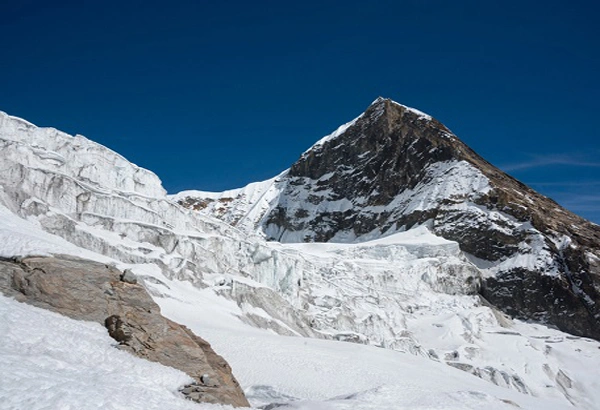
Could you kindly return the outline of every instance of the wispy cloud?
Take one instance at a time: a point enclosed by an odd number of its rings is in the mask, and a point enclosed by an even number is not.
[[[573,204],[571,205],[582,204],[596,204],[596,206],[600,205],[600,194],[597,195],[593,194],[564,194],[563,202],[567,204]]]
[[[564,207],[577,214],[595,223],[600,224],[600,180],[596,179],[586,180],[546,181],[530,182],[526,183],[541,193],[555,200]]]
[[[526,184],[532,187],[552,187],[583,188],[596,186],[600,186],[600,181],[584,181],[578,180],[580,181],[568,181],[546,182],[536,182],[526,181]]]
[[[510,164],[506,164],[500,167],[502,170],[509,172],[528,169],[557,165],[581,167],[600,167],[600,162],[588,158],[590,156],[578,154],[549,154],[547,155],[534,155],[529,159],[519,162]]]
[[[576,189],[572,191],[554,192],[556,193],[548,192],[544,192],[544,194],[550,197],[569,210],[595,223],[600,224],[600,194],[592,194],[580,192]]]

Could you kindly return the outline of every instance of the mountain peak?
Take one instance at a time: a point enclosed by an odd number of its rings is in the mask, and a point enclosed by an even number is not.
[[[379,95],[369,106],[380,105],[386,102],[386,101],[390,102],[392,101],[391,99],[380,96]]]
[[[430,116],[416,109],[398,103],[388,98],[378,97],[361,115],[340,127],[332,133],[320,140],[302,155],[300,159],[290,169],[290,176],[306,176],[316,180],[327,174],[340,172],[340,166],[362,171],[366,166],[369,181],[393,169],[394,176],[401,168],[406,170],[388,181],[379,181],[385,185],[392,184],[398,189],[409,184],[410,188],[421,178],[427,166],[439,161],[463,160],[470,150],[465,146],[444,126]],[[376,189],[384,203],[388,203],[399,190],[391,190],[385,195],[381,189]],[[370,191],[363,194],[369,195]]]
[[[387,113],[394,109],[399,110],[413,114],[423,119],[432,120],[431,116],[417,109],[397,102],[389,98],[379,96],[370,104],[366,111],[373,110],[381,110]]]
[[[345,134],[354,135],[351,131],[357,127],[359,130],[365,128],[379,128],[384,133],[378,133],[381,135],[387,135],[391,129],[400,124],[405,123],[413,123],[420,120],[421,121],[432,122],[433,127],[440,129],[444,135],[453,137],[448,129],[429,115],[417,109],[398,103],[391,99],[379,96],[367,108],[363,113],[351,121],[337,128],[335,131],[319,140],[303,154],[303,157],[312,151],[323,149],[325,145],[331,145],[332,141],[337,139]],[[380,127],[375,126],[380,123]],[[359,131],[357,135],[362,135]],[[334,145],[340,142],[336,141]]]
[[[600,295],[597,289],[600,277],[600,228],[578,217],[491,165],[456,137],[441,123],[420,111],[379,96],[361,115],[318,142],[271,185],[272,190],[259,197],[269,199],[257,207],[251,204],[253,223],[268,239],[283,242],[364,242],[424,225],[437,235],[458,243],[461,248],[483,272],[482,296],[516,317],[548,322],[572,333],[600,339]],[[233,209],[237,219],[245,212]],[[219,214],[229,205],[219,204]],[[239,205],[246,200],[240,195]]]

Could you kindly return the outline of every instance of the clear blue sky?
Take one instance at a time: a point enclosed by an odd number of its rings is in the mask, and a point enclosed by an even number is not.
[[[0,109],[43,126],[53,126],[72,134],[80,133],[123,154],[133,162],[157,173],[170,193],[185,189],[221,190],[272,177],[291,165],[302,152],[324,135],[361,113],[379,94],[434,115],[486,159],[579,214],[600,224],[600,7],[596,1],[445,1],[423,0],[366,2],[340,1],[270,2],[228,1],[161,2],[147,1],[3,1],[0,10]]]

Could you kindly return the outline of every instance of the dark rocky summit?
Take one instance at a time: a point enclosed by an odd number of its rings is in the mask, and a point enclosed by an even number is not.
[[[99,263],[68,256],[50,257],[30,257],[17,260],[0,260],[0,292],[19,301],[56,312],[75,319],[99,322],[106,327],[111,337],[118,342],[120,348],[142,358],[181,370],[196,380],[192,385],[183,387],[181,392],[194,401],[227,404],[239,407],[250,407],[227,362],[213,351],[209,343],[197,336],[185,327],[163,317],[158,306],[130,272],[123,273],[113,267]]]
[[[518,267],[500,268],[495,276],[484,280],[481,292],[488,300],[510,314],[519,318],[537,320],[553,324],[568,332],[600,339],[600,228],[568,211],[488,163],[458,139],[441,123],[388,100],[378,99],[361,118],[342,135],[306,153],[290,168],[290,187],[301,185],[303,179],[318,180],[327,174],[332,175],[317,190],[330,189],[334,198],[346,198],[356,203],[357,198],[369,198],[362,206],[355,206],[350,212],[326,213],[311,221],[315,241],[327,241],[340,229],[352,229],[357,236],[377,230],[383,233],[393,226],[409,228],[413,225],[432,221],[433,232],[460,244],[462,250],[481,260],[494,263],[518,254],[535,253],[535,249],[522,245],[533,243],[541,233],[541,243],[553,260],[536,270]],[[440,198],[436,206],[422,211],[400,212],[385,207],[401,194],[429,181],[428,170],[438,162],[465,161],[487,177],[491,189],[484,193],[470,192],[466,195]],[[292,230],[296,228],[294,221],[287,209],[280,206],[270,215],[270,221]],[[494,219],[494,212],[502,213],[518,223],[529,223],[532,229],[519,229],[501,219]],[[485,212],[476,214],[455,205],[471,200]],[[384,205],[383,212],[362,211],[362,209]],[[558,276],[544,271],[544,267],[553,267]]]
[[[434,232],[461,245],[461,249],[480,260],[496,263],[519,254],[534,254],[537,250],[525,245],[538,241],[552,259],[550,263],[540,264],[539,269],[511,266],[484,280],[481,292],[489,301],[515,317],[546,322],[570,333],[600,339],[600,227],[577,216],[491,165],[463,143],[438,121],[388,100],[379,99],[351,126],[340,136],[308,151],[290,169],[288,190],[293,191],[307,180],[320,181],[327,174],[327,180],[310,188],[316,191],[329,190],[331,199],[345,198],[353,202],[353,209],[343,212],[323,212],[309,222],[315,241],[327,241],[340,230],[352,230],[356,236],[377,230],[383,233],[393,227],[408,227],[430,221]],[[399,196],[431,181],[430,169],[436,164],[451,161],[465,161],[488,178],[491,189],[485,192],[436,198],[436,206],[423,210],[408,211],[400,206],[393,208],[386,207]],[[269,222],[290,230],[298,229],[296,210],[292,213],[281,204],[269,215]],[[471,201],[485,212],[477,213],[456,205]],[[508,216],[507,220],[494,218],[496,212]],[[371,211],[378,206],[383,206],[383,212]],[[526,222],[531,229],[518,229]],[[368,198],[358,206],[358,199]],[[554,273],[546,272],[545,268],[552,268]]]

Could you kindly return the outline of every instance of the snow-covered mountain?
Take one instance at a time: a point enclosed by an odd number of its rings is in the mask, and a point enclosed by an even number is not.
[[[168,197],[157,176],[128,162],[122,156],[81,136],[73,137],[51,128],[39,128],[23,120],[0,113],[0,256],[10,258],[27,255],[70,254],[132,270],[144,283],[166,316],[183,324],[209,341],[231,364],[252,405],[294,401],[293,408],[427,408],[434,403],[442,408],[541,408],[598,408],[600,387],[592,369],[600,366],[599,342],[510,318],[481,297],[481,289],[502,278],[502,262],[513,267],[547,266],[549,270],[531,277],[558,280],[564,272],[555,260],[548,233],[508,212],[490,170],[483,172],[479,163],[449,156],[444,139],[467,151],[447,129],[435,144],[424,138],[410,145],[395,130],[438,129],[442,126],[424,114],[386,100],[378,100],[360,117],[316,144],[288,171],[271,180],[221,194],[190,193]],[[571,239],[591,262],[598,249],[585,244],[589,224],[569,215],[555,226],[580,223],[581,234]],[[466,242],[487,247],[491,254],[505,255],[485,265],[481,254],[464,247]],[[406,156],[396,164],[377,159],[376,148],[388,153],[398,143],[396,154]],[[408,187],[399,193],[385,184],[397,177]],[[5,315],[21,308],[1,300]],[[480,230],[490,232],[488,245],[477,235]],[[573,247],[565,240],[564,261]],[[579,288],[595,298],[583,281]],[[491,198],[497,198],[494,207],[484,205]],[[517,294],[515,312],[522,314]],[[397,126],[394,115],[408,124]],[[530,192],[532,202],[542,197]],[[397,167],[415,167],[409,173]],[[434,161],[424,153],[437,153]],[[513,235],[516,243],[504,243]]]
[[[268,239],[288,243],[307,242],[360,243],[425,225],[435,234],[458,243],[465,254],[480,270],[483,276],[481,294],[510,315],[552,324],[574,334],[600,339],[600,227],[577,216],[494,167],[475,153],[440,123],[426,114],[380,97],[357,118],[316,143],[290,169],[273,179],[237,190],[215,194],[187,191],[174,196],[182,205],[219,218],[248,232],[257,232]]]

